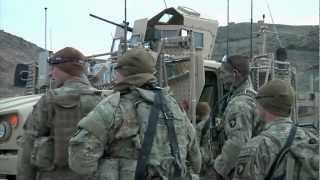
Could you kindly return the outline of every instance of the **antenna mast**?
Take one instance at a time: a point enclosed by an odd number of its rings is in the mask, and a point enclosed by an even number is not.
[[[253,0],[251,0],[251,16],[250,31],[250,61],[252,60],[253,56]]]
[[[276,33],[276,37],[279,43],[280,47],[284,47],[280,39],[280,36],[275,24],[271,11],[268,0],[264,1],[266,2],[268,10],[269,11],[270,17],[272,21],[274,32]]]
[[[50,48],[51,52],[52,50],[52,29],[50,27],[49,34]]]
[[[44,33],[45,39],[44,42],[46,51],[47,49],[47,7],[44,8],[45,12],[45,32]]]
[[[2,30],[2,0],[0,0],[0,30]]]
[[[227,0],[227,39],[226,46],[227,44],[226,51],[226,58],[230,57],[229,56],[229,0]]]
[[[124,7],[124,45],[123,52],[124,54],[127,50],[127,31],[128,27],[127,16],[127,2],[128,1],[124,0],[124,4],[125,2]]]
[[[167,9],[167,5],[166,0],[162,0],[164,1],[165,8]]]

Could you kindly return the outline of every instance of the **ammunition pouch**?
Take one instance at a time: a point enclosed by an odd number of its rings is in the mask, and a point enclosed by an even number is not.
[[[54,168],[53,159],[53,145],[54,147],[53,138],[51,137],[42,137],[35,139],[33,147],[31,154],[31,164],[32,164],[42,170],[46,170],[48,171],[53,169]]]

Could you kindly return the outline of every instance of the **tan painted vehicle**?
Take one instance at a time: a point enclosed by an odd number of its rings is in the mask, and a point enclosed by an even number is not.
[[[149,49],[157,60],[157,75],[158,81],[160,87],[171,88],[169,89],[180,105],[184,107],[193,123],[195,123],[195,115],[196,106],[199,101],[209,101],[212,106],[222,97],[222,86],[218,75],[221,64],[219,62],[212,60],[215,40],[219,22],[215,20],[202,18],[198,12],[186,7],[180,7],[176,8],[167,8],[157,14],[150,19],[146,18],[136,20],[132,28],[124,26],[91,14],[90,16],[117,26],[116,31],[110,52],[101,55],[110,54],[115,63],[117,57],[125,51],[123,47],[130,48],[140,46]],[[213,90],[214,94],[200,97],[204,88],[207,92],[209,87]],[[131,32],[131,37],[127,43],[126,40],[124,28]],[[210,84],[206,84],[207,80]]]
[[[1,178],[14,178],[14,176],[17,172],[16,168],[17,166],[17,155],[19,148],[19,140],[21,140],[22,134],[22,128],[23,124],[28,116],[28,115],[32,110],[34,104],[40,99],[41,95],[30,95],[26,96],[22,96],[0,100],[0,168]]]

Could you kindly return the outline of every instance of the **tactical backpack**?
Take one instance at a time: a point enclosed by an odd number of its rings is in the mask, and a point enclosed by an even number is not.
[[[103,96],[101,91],[95,90],[76,90],[68,92],[68,94],[64,95],[60,95],[53,90],[48,92],[48,113],[49,127],[51,127],[49,136],[41,137],[37,138],[35,141],[31,159],[32,164],[36,165],[38,168],[46,170],[52,170],[57,167],[59,168],[63,168],[68,166],[68,144],[69,140],[75,131],[79,120],[85,116],[102,100]],[[85,96],[90,96],[86,100]]]
[[[307,139],[295,138],[295,135],[298,128],[294,125],[290,130],[289,135],[285,144],[279,152],[273,162],[264,180],[319,180],[319,139],[311,133],[307,133],[308,137]],[[275,175],[276,170],[279,166],[285,160],[285,172],[279,175]]]

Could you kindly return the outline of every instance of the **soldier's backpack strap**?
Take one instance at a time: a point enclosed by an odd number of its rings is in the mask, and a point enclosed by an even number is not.
[[[142,144],[141,150],[139,151],[138,156],[137,164],[135,174],[135,180],[142,180],[146,178],[146,165],[149,155],[151,151],[154,138],[157,129],[157,125],[159,118],[159,114],[161,107],[160,94],[160,90],[156,91],[155,92],[155,98],[154,103],[151,110],[148,123],[148,126],[144,134],[144,140]]]
[[[178,180],[182,179],[182,165],[180,153],[179,149],[178,142],[175,129],[173,120],[175,120],[171,111],[168,107],[168,103],[164,102],[165,101],[166,101],[165,97],[160,92],[161,98],[160,97],[162,112],[164,116],[164,120],[168,130],[168,135],[171,153],[175,160],[174,163],[174,173],[172,174],[170,174],[169,180],[173,180],[171,179]]]
[[[282,160],[292,144],[296,134],[297,128],[294,124],[293,126],[290,130],[289,135],[285,144],[281,149],[277,155],[276,156],[264,180],[271,180],[272,177],[277,167]]]

